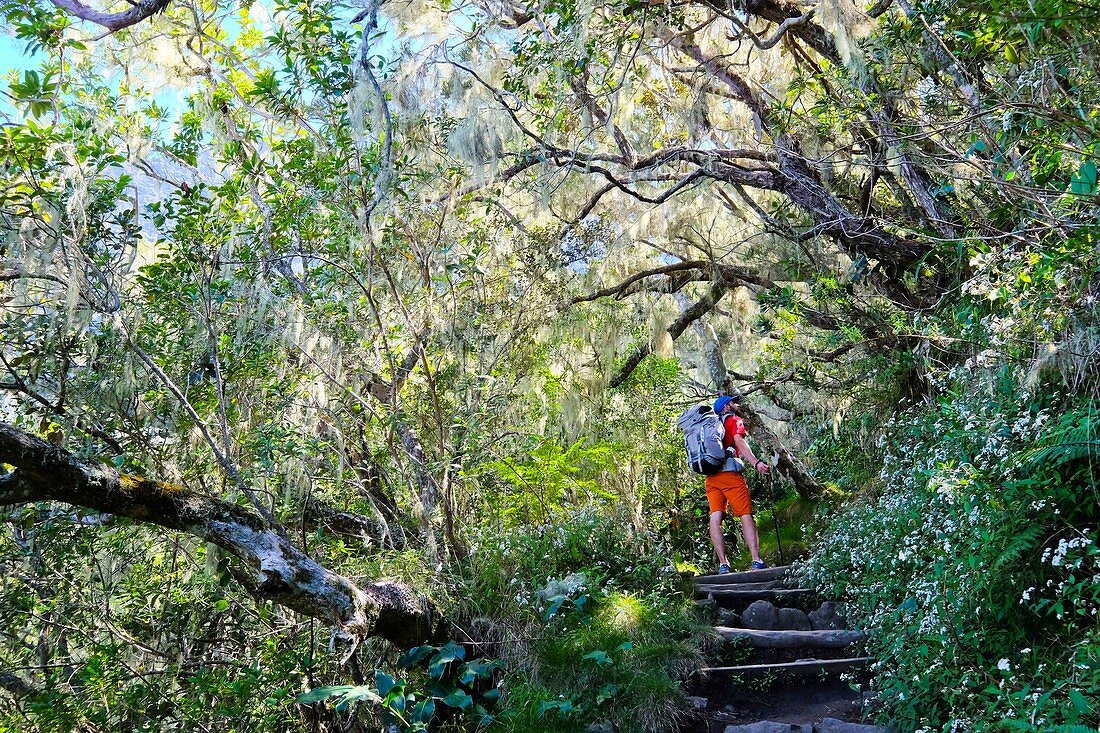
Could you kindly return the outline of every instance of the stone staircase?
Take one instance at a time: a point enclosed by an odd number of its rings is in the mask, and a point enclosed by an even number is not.
[[[824,601],[811,589],[792,586],[791,565],[764,570],[694,577],[697,602],[713,615],[716,633],[724,640],[720,656],[726,663],[699,669],[697,691],[706,695],[692,698],[708,733],[885,733],[885,728],[839,719],[864,717],[864,696],[838,677],[840,673],[852,673],[859,679],[872,660],[861,653],[865,632],[847,628],[838,604]]]

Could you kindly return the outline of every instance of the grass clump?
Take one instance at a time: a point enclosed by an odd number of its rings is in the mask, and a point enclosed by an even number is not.
[[[517,731],[577,731],[585,728],[658,733],[677,729],[688,709],[681,684],[700,663],[700,641],[706,633],[665,547],[651,533],[635,528],[621,515],[591,507],[535,527],[481,535],[468,562],[456,572],[454,597],[464,599],[454,614],[465,626],[479,630],[472,641],[503,661],[501,721],[506,729]]]

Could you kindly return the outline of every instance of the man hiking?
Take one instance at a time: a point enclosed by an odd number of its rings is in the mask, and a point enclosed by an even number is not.
[[[768,567],[760,558],[758,532],[753,516],[748,486],[742,473],[733,471],[722,471],[706,477],[705,483],[710,512],[709,535],[719,561],[719,574],[730,573],[721,523],[728,503],[733,515],[740,518],[746,543],[752,558],[751,566],[754,571]],[[732,448],[736,457],[742,460],[744,465],[752,465],[760,474],[768,474],[770,465],[755,456],[746,439],[747,432],[742,420],[736,413],[741,396],[736,394],[719,396],[713,406],[714,413],[718,414],[724,429],[723,448]]]

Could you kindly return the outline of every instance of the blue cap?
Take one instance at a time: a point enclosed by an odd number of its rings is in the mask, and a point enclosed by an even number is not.
[[[731,402],[736,402],[740,400],[740,395],[735,395],[731,396],[727,395],[719,396],[714,403],[713,408],[715,413],[721,413],[724,408]]]

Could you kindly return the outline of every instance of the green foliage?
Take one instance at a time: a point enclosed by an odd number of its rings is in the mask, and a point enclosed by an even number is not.
[[[416,680],[419,684],[393,677],[381,669],[375,670],[373,685],[336,685],[315,688],[298,696],[295,702],[305,705],[328,701],[339,712],[362,701],[380,709],[383,723],[403,731],[426,731],[432,729],[433,722],[449,719],[457,712],[479,728],[488,727],[496,718],[491,712],[500,698],[500,691],[493,682],[500,665],[496,660],[478,659],[467,661],[465,649],[452,641],[441,647],[424,645],[406,651],[397,662],[397,667],[405,670],[426,664],[426,676]]]
[[[626,451],[626,447],[605,441],[590,442],[584,438],[564,448],[555,441],[543,441],[529,452],[521,463],[509,460],[495,462],[485,466],[485,470],[492,472],[508,487],[499,497],[500,515],[506,526],[538,524],[575,506],[598,500],[614,500],[614,493],[604,488],[606,474],[616,469],[616,459]]]
[[[456,569],[454,597],[464,599],[457,612],[467,628],[481,627],[485,638],[482,642],[500,650],[504,663],[502,720],[510,731],[571,730],[602,722],[624,731],[673,731],[686,710],[681,684],[699,661],[698,641],[703,628],[694,616],[692,603],[681,593],[682,581],[668,559],[668,549],[648,532],[632,528],[623,512],[604,512],[589,508],[541,525],[506,532],[482,532],[467,563]]]
[[[1100,693],[1100,653],[1096,631],[1100,600],[1100,571],[1098,479],[1094,458],[1097,447],[1091,404],[1049,400],[1045,407],[992,380],[945,397],[933,408],[914,408],[886,425],[882,497],[836,515],[824,530],[807,573],[808,580],[852,601],[857,622],[875,630],[875,651],[881,660],[876,671],[889,718],[906,730],[998,730],[1009,720],[1013,730],[1054,730],[1061,726],[1097,726],[1100,712],[1085,701]]]

